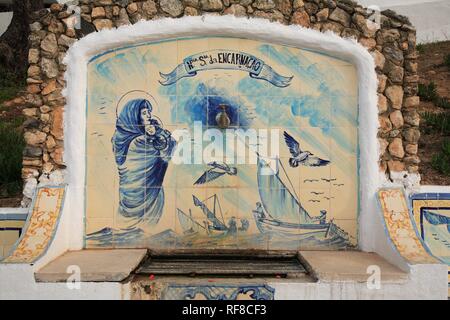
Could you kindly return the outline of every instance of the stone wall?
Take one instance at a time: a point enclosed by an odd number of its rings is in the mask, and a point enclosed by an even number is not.
[[[367,19],[369,15],[367,10],[349,0],[151,0],[145,1],[123,0],[81,0],[79,3],[82,17],[81,30],[74,28],[74,19],[63,5],[52,4],[50,11],[44,10],[36,13],[36,22],[31,25],[28,79],[28,93],[25,100],[26,107],[23,111],[26,117],[24,134],[27,145],[24,151],[22,176],[25,181],[25,206],[38,182],[56,183],[62,181],[62,173],[65,166],[63,159],[64,144],[63,117],[65,101],[61,91],[65,87],[63,58],[70,45],[88,33],[135,23],[142,19],[149,20],[164,17],[179,17],[206,14],[228,14],[245,17],[258,17],[285,24],[297,25],[321,31],[332,31],[343,37],[354,37],[374,55],[379,82],[379,139],[381,151],[380,170],[388,174],[405,171],[417,174],[419,161],[417,154],[419,136],[419,116],[416,110],[419,103],[417,92],[418,77],[417,73],[416,32],[407,19],[390,11],[383,11],[380,28]]]

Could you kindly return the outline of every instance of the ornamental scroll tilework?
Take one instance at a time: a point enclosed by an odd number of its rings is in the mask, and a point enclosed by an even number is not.
[[[8,256],[6,256],[2,263],[33,263],[45,253],[52,241],[57,228],[62,209],[65,192],[65,187],[41,187],[36,192],[34,202],[22,235]]]
[[[249,249],[275,250],[319,248],[336,249],[354,248],[357,244],[358,184],[358,83],[355,67],[349,63],[317,52],[245,39],[206,37],[162,41],[115,49],[92,58],[88,65],[86,149],[86,247],[148,247],[155,249]]]
[[[445,264],[449,265],[449,297],[450,295],[450,193],[423,193],[421,194],[414,194],[410,196],[411,203],[414,220],[421,238],[433,256]]]
[[[397,188],[395,189],[381,189],[378,191],[378,195],[381,206],[385,224],[389,237],[402,257],[406,259],[409,263],[416,264],[420,264],[437,263],[437,260],[430,255],[420,238],[418,236],[414,221],[410,214],[407,201],[403,189]]]
[[[275,290],[267,285],[227,285],[173,285],[169,284],[162,292],[161,297],[162,300],[274,300]]]

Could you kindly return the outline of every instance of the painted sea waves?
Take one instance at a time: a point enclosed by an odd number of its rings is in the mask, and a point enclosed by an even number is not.
[[[87,158],[86,247],[146,247],[156,249],[236,249],[288,250],[309,249],[344,249],[357,247],[358,178],[357,129],[357,92],[356,71],[352,65],[328,56],[302,50],[237,38],[202,38],[170,41],[125,48],[100,56],[90,63],[89,70],[87,149],[93,156]],[[183,159],[197,157],[200,161],[179,161],[181,153]],[[179,135],[186,131],[191,135]]]
[[[441,253],[446,253],[450,248],[450,209],[440,208],[436,208],[434,209],[423,209],[422,216],[421,233],[424,240],[433,255],[446,264],[450,265],[450,256]]]

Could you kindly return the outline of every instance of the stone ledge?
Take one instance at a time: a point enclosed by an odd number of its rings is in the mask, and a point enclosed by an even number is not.
[[[368,267],[374,265],[379,267],[381,272],[381,283],[403,283],[409,280],[408,274],[391,264],[375,253],[370,253],[355,251],[301,251],[298,256],[312,278],[307,275],[300,279],[285,279],[265,278],[266,281],[283,282],[316,282],[366,282],[370,275],[366,272]],[[75,265],[81,269],[81,282],[120,282],[126,279],[136,269],[147,254],[147,249],[113,249],[109,250],[85,250],[68,252],[57,258],[35,273],[36,282],[64,282],[74,273],[67,273],[67,267]],[[205,278],[194,279],[186,277],[187,282],[205,281]],[[161,280],[171,277],[157,277]],[[257,280],[261,281],[264,277]],[[239,278],[238,282],[243,280]],[[249,278],[244,280],[248,282]]]
[[[68,266],[79,266],[81,273],[81,282],[120,282],[124,280],[136,269],[147,253],[147,249],[112,249],[110,250],[91,250],[69,251],[52,261],[35,273],[35,278],[37,282],[66,282],[69,277],[74,273],[67,273]]]
[[[312,276],[319,282],[366,282],[371,274],[366,273],[369,266],[379,266],[381,273],[381,282],[388,283],[403,283],[409,280],[408,273],[404,272],[395,266],[391,264],[375,253],[371,253],[355,251],[299,251],[301,261]]]

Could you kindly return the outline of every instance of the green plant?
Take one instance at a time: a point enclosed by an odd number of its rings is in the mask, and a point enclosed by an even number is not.
[[[418,94],[421,99],[425,101],[434,101],[438,96],[437,91],[437,87],[435,83],[433,82],[431,82],[427,85],[423,84],[419,84],[418,89]]]
[[[444,65],[448,67],[446,68],[449,68],[450,70],[450,54],[447,54],[444,59]]]
[[[425,51],[425,45],[423,44],[417,44],[416,49],[419,54],[423,54]]]
[[[436,170],[445,175],[446,175],[450,176],[450,139],[446,140],[442,143],[441,152],[433,156],[432,161],[432,167]]]
[[[427,85],[423,84],[419,84],[418,89],[418,94],[420,98],[424,101],[428,101],[432,102],[438,107],[445,109],[450,109],[450,103],[446,98],[440,97],[438,93],[437,92],[437,87],[435,83],[431,82]]]
[[[4,101],[9,100],[15,97],[20,90],[25,86],[24,75],[20,74],[16,74],[5,70],[4,68],[0,66],[0,103]]]
[[[450,102],[445,98],[437,96],[433,101],[436,106],[445,109],[450,109]]]
[[[22,158],[22,153],[25,145],[22,133],[20,129],[18,129],[23,120],[20,117],[11,122],[0,122],[0,196],[6,197],[15,195],[21,190],[22,178],[21,180]]]
[[[422,127],[425,133],[439,133],[443,135],[450,135],[450,115],[447,113],[439,113],[423,112],[421,116],[423,123]]]

